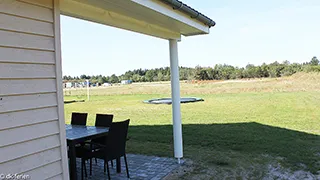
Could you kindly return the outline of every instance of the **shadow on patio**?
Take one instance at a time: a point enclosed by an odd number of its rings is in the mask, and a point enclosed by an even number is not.
[[[292,168],[299,168],[299,164],[305,164],[308,171],[315,172],[320,168],[318,163],[320,160],[318,153],[320,152],[320,136],[297,131],[250,122],[251,123],[217,124],[191,124],[183,125],[183,136],[185,157],[192,160],[197,159],[196,163],[202,161],[209,163],[215,162],[218,166],[229,166],[228,162],[216,162],[217,156],[216,151],[225,152],[232,151],[241,154],[251,154],[247,157],[255,157],[255,155],[261,155],[266,154],[275,157],[283,157],[286,164]],[[143,126],[129,126],[129,136],[130,140],[127,143],[127,152],[132,154],[128,154],[129,168],[131,179],[161,179],[178,167],[177,161],[173,158],[172,125]],[[103,162],[99,160],[98,164],[93,163],[93,175],[87,179],[105,179],[108,177],[103,172]],[[122,161],[122,173],[116,174],[115,167],[111,168],[111,179],[127,179],[124,164]],[[201,154],[201,147],[207,150],[208,154]],[[153,156],[135,155],[135,154],[145,154]],[[80,173],[80,167],[78,167],[78,173]],[[78,160],[77,165],[81,164]],[[89,174],[89,167],[87,167],[88,172]],[[194,153],[191,149],[195,149]],[[169,158],[162,158],[163,157],[171,157]],[[156,156],[162,156],[161,158]]]
[[[213,162],[218,156],[213,152],[225,152],[232,151],[240,154],[259,155],[270,155],[274,157],[280,157],[284,158],[284,163],[293,169],[298,167],[302,164],[306,165],[306,169],[312,172],[316,172],[320,167],[320,158],[319,154],[320,150],[320,136],[292,130],[260,124],[255,122],[247,123],[213,124],[189,124],[183,125],[184,156],[192,160],[197,159],[201,161]],[[152,155],[173,157],[172,129],[171,125],[143,126],[130,126],[129,133],[130,141],[128,141],[128,151],[131,153],[140,153]],[[209,154],[200,154],[200,148],[206,149]]]

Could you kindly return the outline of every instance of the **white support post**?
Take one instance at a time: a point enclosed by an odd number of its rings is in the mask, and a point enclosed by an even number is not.
[[[86,80],[87,84],[87,99],[89,102],[90,98],[90,91],[89,84],[89,80]]]
[[[177,159],[178,157],[178,162],[180,165],[180,160],[183,156],[183,150],[182,129],[181,117],[180,98],[180,88],[179,73],[178,52],[178,45],[177,40],[175,40],[171,39],[172,40],[169,40],[170,53],[170,57],[171,79],[171,85],[172,107],[173,128],[174,148],[174,154]]]

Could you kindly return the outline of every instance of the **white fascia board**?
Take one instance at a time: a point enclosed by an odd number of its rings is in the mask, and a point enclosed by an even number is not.
[[[170,6],[161,2],[158,0],[131,0],[131,1],[148,8],[153,10],[159,13],[161,13],[171,18],[181,22],[187,25],[197,29],[202,32],[196,32],[188,34],[186,34],[186,36],[190,35],[205,34],[209,34],[209,27],[203,23],[194,19],[187,15],[177,10],[175,10]]]

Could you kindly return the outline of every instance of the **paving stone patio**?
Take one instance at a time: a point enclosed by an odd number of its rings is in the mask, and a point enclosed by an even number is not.
[[[168,158],[151,156],[139,155],[131,154],[127,154],[128,166],[129,167],[130,179],[143,180],[159,180],[165,177],[169,173],[171,172],[179,166],[176,159],[172,158]],[[88,177],[83,179],[91,180],[95,180],[108,179],[107,174],[103,170],[103,160],[98,160],[97,165],[93,159],[93,168],[92,172],[92,176],[89,175],[89,163],[87,163],[87,169]],[[128,179],[126,173],[125,164],[123,158],[121,158],[121,173],[116,173],[116,166],[114,160],[114,167],[111,167],[110,163],[109,163],[111,179],[114,180],[121,180]],[[77,165],[78,179],[81,180],[81,176],[80,159],[77,159]]]

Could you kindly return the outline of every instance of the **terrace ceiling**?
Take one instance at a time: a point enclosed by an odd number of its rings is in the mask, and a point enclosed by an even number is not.
[[[202,34],[209,34],[209,27],[206,25],[177,10],[175,10],[169,5],[157,0],[61,0],[61,10],[62,14],[69,16],[103,24],[110,26],[119,28],[144,34],[165,39],[180,39],[182,35],[186,36]]]

